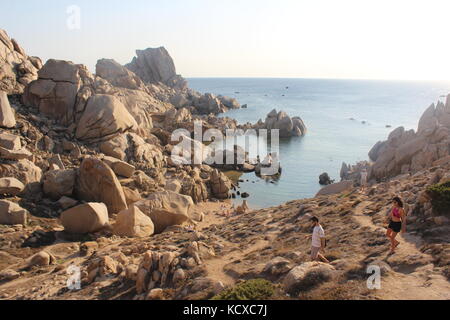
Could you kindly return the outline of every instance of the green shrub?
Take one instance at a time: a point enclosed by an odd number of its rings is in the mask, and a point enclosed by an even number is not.
[[[439,215],[450,215],[450,181],[449,181],[442,184],[438,184],[431,186],[427,188],[427,194],[431,197],[431,201],[433,208],[434,212]]]
[[[269,299],[274,295],[275,291],[274,285],[270,282],[266,280],[262,279],[254,279],[243,282],[232,288],[226,290],[220,294],[212,298],[212,300],[265,300]]]

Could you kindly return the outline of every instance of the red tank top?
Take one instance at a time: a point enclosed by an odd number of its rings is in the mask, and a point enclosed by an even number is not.
[[[395,207],[392,212],[394,217],[400,219],[401,217],[400,211],[399,208]]]

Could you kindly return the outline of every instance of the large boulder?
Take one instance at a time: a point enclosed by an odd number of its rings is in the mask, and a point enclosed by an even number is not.
[[[72,62],[52,59],[50,59],[39,72],[39,76],[38,80],[31,82],[26,88],[23,97],[23,102],[28,105],[38,108],[39,112],[59,121],[63,124],[67,125],[73,122],[76,108],[78,92],[82,86],[82,82],[80,74],[82,66],[73,64]]]
[[[334,278],[335,269],[333,266],[319,262],[307,262],[294,268],[288,273],[283,282],[283,286],[286,292],[294,295],[300,291],[307,290],[311,288],[324,282],[329,281]]]
[[[22,182],[26,186],[23,192],[23,196],[33,196],[37,194],[41,191],[41,187],[42,169],[37,166],[32,162],[26,159],[21,160],[9,163],[0,163],[0,176],[5,177],[12,177],[16,178]]]
[[[76,170],[53,170],[45,173],[43,180],[43,190],[46,195],[55,200],[57,200],[64,196],[72,196],[74,188],[76,179]]]
[[[17,160],[28,159],[32,159],[33,156],[31,152],[24,148],[17,150],[11,150],[6,148],[0,147],[0,158],[2,158],[8,160]]]
[[[0,127],[10,128],[14,128],[16,126],[16,122],[15,118],[14,113],[10,105],[6,92],[0,90]]]
[[[4,132],[3,132],[1,133],[0,134],[0,147],[3,148],[10,150],[20,150],[22,146],[21,143],[20,137],[16,135]]]
[[[4,178],[0,178],[0,194],[2,195],[6,194],[7,195],[15,196],[21,193],[25,188],[24,184],[15,178],[10,177],[6,177]]]
[[[145,199],[134,204],[146,214],[146,215],[150,217],[153,222],[155,229],[155,233],[161,233],[168,227],[174,225],[179,225],[189,220],[190,216],[189,215],[191,207],[194,205],[193,201],[191,197],[182,195],[169,191],[162,192],[157,192],[150,195]]]
[[[23,93],[25,86],[37,78],[37,72],[42,67],[42,63],[40,59],[36,57],[28,57],[25,52],[14,39],[10,39],[6,31],[0,29],[0,91],[4,91],[8,94],[19,94]]]
[[[316,197],[321,196],[327,195],[338,194],[348,190],[352,189],[354,185],[354,181],[342,181],[342,182],[331,184],[321,189],[316,195]]]
[[[120,101],[113,96],[109,95],[102,95],[98,94],[89,98],[86,108],[79,122],[76,132],[77,139],[84,140],[93,140],[104,139],[111,136],[125,132],[132,129],[136,129],[138,126],[135,120]]]
[[[136,53],[137,56],[133,58],[132,62],[125,66],[140,77],[144,82],[157,84],[158,83],[162,83],[172,87],[183,89],[187,87],[186,81],[176,74],[176,70],[174,62],[167,50],[163,47],[157,48],[150,48],[143,50],[137,50]]]
[[[127,160],[126,150],[128,149],[128,140],[127,135],[122,134],[117,136],[112,139],[103,142],[99,145],[100,151],[104,153],[105,155],[116,158],[123,161]]]
[[[96,75],[102,78],[107,80],[113,85],[119,87],[131,89],[143,89],[145,85],[141,79],[135,74],[125,67],[121,65],[112,59],[102,59],[97,61],[96,68]]]
[[[40,267],[44,267],[52,264],[56,262],[56,258],[51,254],[45,251],[41,251],[32,256],[28,261],[28,267],[35,267],[33,266]]]
[[[0,176],[7,177],[14,177],[21,181],[26,185],[36,183],[40,183],[42,176],[42,170],[38,167],[32,162],[28,160],[22,160],[12,163],[4,164],[0,164]]]
[[[131,165],[126,162],[120,160],[113,157],[105,156],[103,159],[104,162],[108,164],[108,165],[117,175],[129,178],[133,175],[135,171],[135,167]]]
[[[151,236],[154,232],[154,225],[150,217],[144,214],[137,206],[132,206],[127,209],[122,211],[118,214],[116,218],[116,222],[113,227],[113,233],[116,235],[126,237],[147,237]]]
[[[84,159],[81,164],[76,182],[75,191],[79,198],[86,201],[101,202],[106,205],[110,213],[117,213],[127,208],[125,196],[122,188],[114,172],[107,164],[100,160],[95,158],[90,157]]]
[[[65,231],[69,233],[80,234],[91,233],[99,231],[105,227],[109,224],[108,210],[105,204],[101,203],[89,203],[77,206],[63,212],[60,217],[61,222],[64,227]]]
[[[26,225],[27,221],[28,211],[24,209],[17,204],[13,202],[5,200],[0,200],[0,224],[9,225],[15,225],[19,224]]]

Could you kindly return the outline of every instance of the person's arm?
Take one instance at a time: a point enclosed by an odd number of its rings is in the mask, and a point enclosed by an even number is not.
[[[324,251],[326,246],[326,242],[325,233],[322,229],[319,231],[319,235],[321,243],[321,250]]]
[[[404,210],[405,209],[401,209],[401,213],[402,219],[401,217],[402,223],[402,233],[406,233],[407,229],[407,216]]]
[[[326,239],[327,238],[323,237],[321,239],[321,249],[323,253],[325,251],[326,243]]]

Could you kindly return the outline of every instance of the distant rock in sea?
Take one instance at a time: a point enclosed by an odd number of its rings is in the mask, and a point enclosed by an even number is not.
[[[276,129],[280,129],[280,138],[286,138],[294,136],[301,136],[306,135],[307,129],[303,121],[300,117],[295,117],[291,118],[283,111],[278,112],[274,108],[267,116],[265,121],[259,120],[257,124],[253,127],[256,129],[265,129],[269,130]]]

